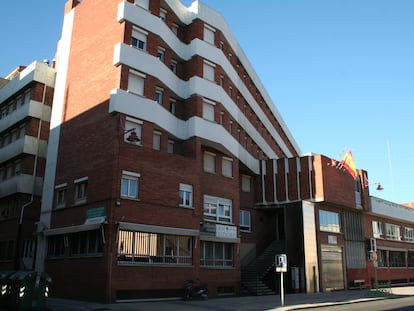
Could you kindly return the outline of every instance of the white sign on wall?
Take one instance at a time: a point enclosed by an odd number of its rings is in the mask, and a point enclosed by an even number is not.
[[[230,226],[226,225],[216,224],[216,237],[227,238],[237,239],[237,230],[235,226]]]

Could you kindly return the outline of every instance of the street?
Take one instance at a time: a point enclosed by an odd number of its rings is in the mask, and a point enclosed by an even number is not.
[[[364,302],[348,304],[340,305],[332,305],[323,307],[311,308],[315,311],[339,310],[344,311],[348,310],[357,311],[398,311],[396,310],[403,311],[410,311],[414,310],[414,297],[405,297],[403,298],[398,298],[379,300]]]

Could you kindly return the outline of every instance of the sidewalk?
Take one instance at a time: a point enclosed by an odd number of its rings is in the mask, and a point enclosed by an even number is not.
[[[282,308],[279,295],[259,296],[243,296],[237,297],[215,298],[207,300],[194,300],[190,301],[178,300],[170,300],[138,302],[128,302],[109,304],[103,304],[55,298],[48,298],[48,306],[50,310],[57,311],[151,311],[157,310],[170,311],[210,310],[227,311],[252,311],[275,310],[297,310],[326,305],[331,305],[360,302],[369,300],[394,298],[404,296],[414,296],[414,287],[397,287],[390,289],[389,293],[364,290],[341,291],[322,293],[296,294],[287,294],[285,297],[285,304]]]

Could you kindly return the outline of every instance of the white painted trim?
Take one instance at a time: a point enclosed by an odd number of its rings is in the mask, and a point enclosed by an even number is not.
[[[123,170],[122,173],[122,175],[127,175],[133,177],[140,178],[141,176],[141,174],[139,173],[129,171],[125,170]]]
[[[80,183],[88,180],[88,176],[84,176],[86,177],[82,177],[74,180],[75,185],[76,183]]]

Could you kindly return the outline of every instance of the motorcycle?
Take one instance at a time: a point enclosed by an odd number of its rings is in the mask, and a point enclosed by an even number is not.
[[[201,284],[196,285],[192,280],[187,281],[185,288],[184,299],[184,300],[195,299],[208,299],[208,290],[206,286]]]

